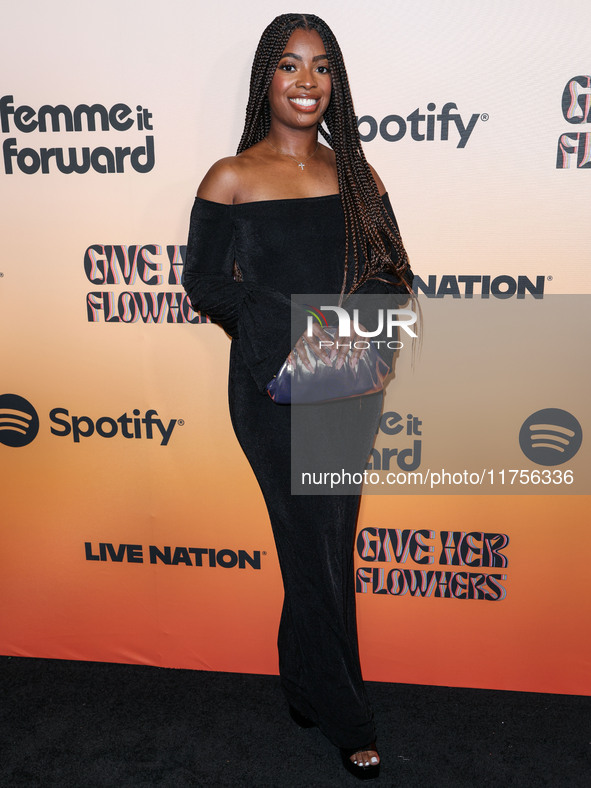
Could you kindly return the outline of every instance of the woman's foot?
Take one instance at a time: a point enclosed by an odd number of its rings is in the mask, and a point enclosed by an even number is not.
[[[344,767],[353,775],[362,780],[367,780],[379,777],[380,763],[380,758],[374,742],[361,749],[355,750],[341,749],[341,755]]]
[[[349,758],[352,762],[362,766],[367,766],[380,763],[379,755],[376,749],[370,749],[364,750],[355,753]]]

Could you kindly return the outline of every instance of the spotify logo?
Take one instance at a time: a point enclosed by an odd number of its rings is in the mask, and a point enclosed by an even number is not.
[[[582,428],[577,419],[567,411],[555,408],[547,408],[534,413],[526,419],[521,428],[519,435],[520,447],[527,458],[540,465],[547,466],[553,466],[565,463],[574,457],[580,448],[582,441]]]
[[[39,419],[35,408],[23,397],[13,394],[2,394],[0,398],[0,443],[12,447],[19,447],[29,445],[35,438],[39,429]]]

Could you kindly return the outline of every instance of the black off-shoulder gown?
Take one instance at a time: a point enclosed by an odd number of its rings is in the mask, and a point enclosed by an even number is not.
[[[336,746],[357,749],[375,740],[373,717],[363,685],[357,645],[353,553],[359,495],[291,495],[291,407],[274,404],[264,389],[292,349],[292,339],[305,331],[305,316],[301,314],[301,329],[292,334],[290,323],[291,293],[340,293],[344,268],[345,238],[344,219],[339,194],[309,198],[274,200],[227,205],[196,198],[192,213],[183,282],[193,306],[221,325],[232,338],[229,380],[229,405],[234,430],[261,487],[268,510],[282,573],[285,594],[278,639],[281,682],[288,702],[317,725]],[[294,430],[293,439],[305,454],[306,444],[314,446],[313,458],[322,468],[317,430],[330,424],[332,453],[328,452],[326,462],[340,454],[339,442],[356,441],[354,448],[362,471],[372,445],[382,407],[381,393],[326,405],[304,406],[306,429]],[[363,288],[364,293],[406,292],[391,276],[383,275],[389,282],[370,280]],[[240,282],[234,280],[235,261],[243,277]],[[384,195],[384,205],[393,218],[389,198]]]

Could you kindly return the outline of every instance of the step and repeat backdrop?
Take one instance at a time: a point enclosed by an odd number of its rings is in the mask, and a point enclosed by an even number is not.
[[[25,0],[5,11],[0,96],[2,223],[0,262],[1,654],[261,673],[277,672],[275,640],[283,594],[277,559],[263,498],[231,429],[227,404],[228,336],[192,309],[180,285],[190,209],[197,186],[213,161],[234,153],[242,130],[252,57],[261,32],[276,14],[294,9],[266,0],[215,2],[102,0],[92,4]],[[585,0],[369,2],[318,0],[312,10],[332,26],[344,52],[366,155],[387,186],[412,263],[424,316],[423,353],[401,355],[368,471],[395,473],[385,495],[369,479],[360,512],[355,558],[360,644],[365,677],[371,680],[585,694],[591,692],[587,578],[589,571],[588,379],[589,205],[591,194],[591,13]]]

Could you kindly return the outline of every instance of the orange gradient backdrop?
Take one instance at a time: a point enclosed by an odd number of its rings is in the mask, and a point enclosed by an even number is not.
[[[247,11],[236,0],[211,5],[172,0],[168,5],[107,0],[86,8],[57,0],[46,5],[25,2],[4,12],[8,37],[2,49],[3,96],[12,96],[12,106],[124,105],[148,109],[150,129],[83,131],[21,131],[10,114],[1,135],[5,154],[12,138],[17,149],[139,147],[152,135],[155,161],[148,173],[134,170],[127,159],[123,173],[63,174],[51,159],[48,173],[7,170],[4,153],[0,168],[4,225],[0,263],[1,393],[23,396],[39,413],[39,434],[28,446],[0,445],[2,482],[0,650],[2,654],[152,664],[162,666],[261,673],[277,672],[275,642],[282,598],[281,580],[264,501],[231,429],[226,401],[228,338],[212,324],[120,322],[88,322],[86,293],[174,293],[167,247],[184,245],[194,190],[212,162],[235,151],[243,121],[251,60],[261,31],[274,15],[289,10],[267,0],[254,0]],[[391,115],[406,119],[407,133],[396,142],[378,134],[363,147],[387,186],[415,271],[423,279],[452,275],[543,277],[546,294],[589,293],[588,166],[555,167],[560,135],[591,133],[591,124],[566,120],[561,103],[564,88],[574,77],[591,74],[589,13],[583,0],[556,3],[463,0],[364,4],[320,0],[313,9],[333,27],[345,56],[358,115],[381,121]],[[509,534],[508,561],[505,573],[506,599],[496,601],[357,594],[363,674],[373,680],[585,694],[591,692],[586,577],[589,571],[588,496],[371,496],[363,498],[359,527],[418,528],[434,531],[485,531]],[[159,246],[150,259],[164,279],[158,284],[88,281],[83,256],[90,245]],[[54,409],[93,421],[152,412],[173,430],[166,446],[141,425],[140,437],[90,435],[77,442],[49,417]],[[149,545],[234,551],[260,557],[260,568],[150,564]],[[433,139],[412,139],[409,116],[415,110],[436,116],[449,101],[471,132],[463,148],[455,124],[445,141],[435,118]],[[85,542],[97,556],[100,544],[143,546],[143,562],[87,560]],[[22,59],[23,38],[34,58]],[[383,126],[392,135],[399,124]]]

